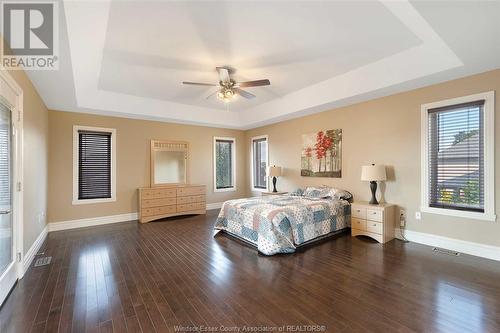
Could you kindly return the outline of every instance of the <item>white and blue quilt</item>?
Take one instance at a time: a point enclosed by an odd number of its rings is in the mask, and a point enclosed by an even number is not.
[[[215,224],[215,229],[222,230],[242,238],[257,246],[258,250],[264,254],[269,255],[294,252],[298,245],[335,231],[350,227],[350,203],[344,200],[311,198],[299,196],[265,196],[260,197],[232,200],[226,201],[221,210]]]

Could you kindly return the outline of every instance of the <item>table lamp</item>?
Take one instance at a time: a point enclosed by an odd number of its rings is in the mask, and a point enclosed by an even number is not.
[[[278,176],[279,178],[282,174],[282,168],[278,166],[272,165],[274,166],[269,166],[267,169],[267,176],[273,178],[273,191],[271,192],[278,192],[276,188],[277,178]]]
[[[374,205],[378,204],[376,197],[377,181],[382,181],[386,180],[386,170],[384,165],[377,165],[373,164],[368,166],[362,166],[361,179],[363,181],[370,181],[370,186],[372,197],[369,203]]]

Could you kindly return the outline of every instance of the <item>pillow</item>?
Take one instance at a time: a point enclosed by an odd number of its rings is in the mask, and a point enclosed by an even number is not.
[[[330,196],[330,188],[328,187],[323,186],[319,187],[307,187],[305,190],[303,195],[306,197],[315,198],[325,198]]]
[[[330,188],[329,195],[331,197],[334,199],[340,200],[341,199],[349,201],[352,200],[353,197],[351,193],[345,190],[341,189],[334,188]]]
[[[297,189],[289,193],[289,196],[303,196],[304,194],[304,190],[301,188],[297,188]]]

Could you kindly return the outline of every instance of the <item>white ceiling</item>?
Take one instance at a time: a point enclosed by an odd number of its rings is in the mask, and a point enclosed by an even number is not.
[[[61,7],[60,24],[60,71],[30,71],[30,77],[47,105],[51,109],[235,128],[249,128],[374,98],[500,67],[500,2],[481,2],[445,1],[441,2],[375,1],[278,1],[274,2],[246,1],[205,2],[143,1],[65,1]],[[235,69],[234,78],[238,81],[268,78],[272,82],[270,87],[246,88],[258,97],[251,101],[241,98],[226,104],[214,98],[205,99],[215,88],[184,86],[181,81],[218,82],[215,66],[229,66]]]

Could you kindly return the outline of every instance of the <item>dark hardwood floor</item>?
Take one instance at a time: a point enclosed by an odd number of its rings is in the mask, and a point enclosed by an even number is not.
[[[267,257],[259,255],[255,250],[224,236],[212,237],[212,227],[217,211],[210,211],[207,215],[151,223],[143,225],[133,222],[50,233],[42,249],[53,258],[52,265],[30,269],[23,280],[19,282],[0,311],[0,332],[175,332],[177,325],[191,328],[262,326],[277,329],[283,325],[324,325],[326,332],[500,332],[500,263],[464,255],[457,257],[433,253],[430,247],[397,241],[382,245],[366,239],[354,239],[347,235],[305,249],[295,254]],[[311,327],[285,327],[283,332],[311,329]]]

